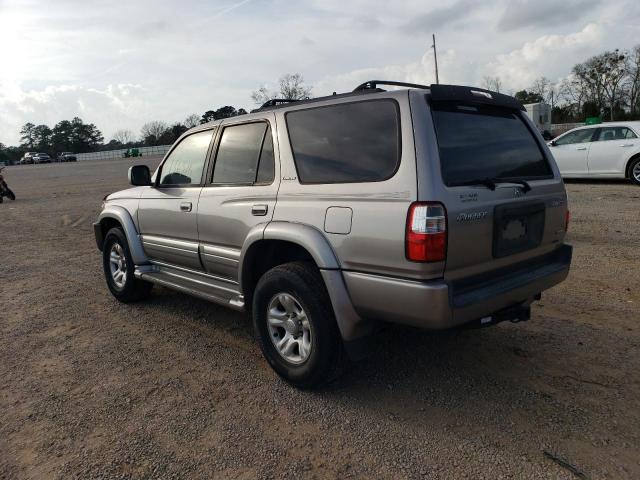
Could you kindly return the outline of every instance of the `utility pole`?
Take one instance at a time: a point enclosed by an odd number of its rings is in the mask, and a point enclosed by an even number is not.
[[[440,84],[439,83],[438,67],[437,58],[436,43],[435,38],[435,34],[432,34],[433,42],[432,47],[434,51],[435,68],[436,84]]]

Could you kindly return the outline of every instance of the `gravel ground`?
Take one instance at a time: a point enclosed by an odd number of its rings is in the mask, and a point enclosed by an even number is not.
[[[348,374],[320,392],[299,392],[280,381],[262,358],[253,338],[249,320],[239,313],[158,287],[147,302],[124,306],[113,299],[106,288],[91,226],[105,194],[126,186],[127,159],[118,161],[9,167],[4,173],[19,199],[0,206],[0,478],[242,478],[640,478],[640,364],[639,360],[640,318],[640,188],[624,183],[581,182],[568,184],[573,218],[568,239],[575,247],[573,269],[567,282],[544,295],[527,324],[503,324],[482,330],[433,334],[394,326],[379,336],[371,358],[353,366]],[[143,158],[153,167],[158,160]]]

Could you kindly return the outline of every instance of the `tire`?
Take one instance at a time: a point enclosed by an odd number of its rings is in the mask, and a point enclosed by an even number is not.
[[[264,356],[277,374],[289,383],[299,388],[309,388],[321,386],[337,378],[343,371],[346,364],[346,356],[330,300],[321,276],[316,266],[309,262],[291,262],[271,269],[261,277],[254,292],[252,309],[254,328],[257,339]],[[288,358],[280,350],[288,350]],[[277,343],[286,346],[278,348]]]
[[[640,186],[640,156],[633,161],[631,163],[629,167],[629,177],[632,183],[633,183]]]
[[[148,297],[153,287],[151,283],[135,278],[134,273],[135,268],[126,237],[123,231],[120,227],[114,227],[108,231],[103,244],[103,267],[107,285],[113,296],[120,301],[126,303],[137,301]],[[118,276],[118,271],[124,274]],[[117,262],[113,262],[112,259],[115,261],[117,256]]]
[[[8,188],[7,189],[7,194],[8,198],[9,198],[13,201],[17,200],[16,199],[16,197],[13,191]]]

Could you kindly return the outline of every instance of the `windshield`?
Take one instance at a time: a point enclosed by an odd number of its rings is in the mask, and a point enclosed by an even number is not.
[[[535,138],[518,113],[513,111],[489,106],[473,106],[450,103],[439,103],[431,106],[438,144],[443,178],[446,186],[454,186],[488,178],[496,180],[550,178],[553,174],[551,168]]]

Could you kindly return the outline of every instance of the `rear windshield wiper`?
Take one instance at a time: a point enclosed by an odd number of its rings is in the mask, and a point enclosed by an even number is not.
[[[498,183],[513,183],[518,184],[523,186],[523,192],[526,193],[531,190],[531,186],[525,180],[517,179],[511,179],[491,178],[487,177],[482,179],[476,179],[458,183],[453,184],[450,186],[462,186],[479,185],[483,185],[494,192]]]

